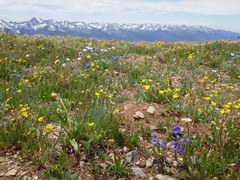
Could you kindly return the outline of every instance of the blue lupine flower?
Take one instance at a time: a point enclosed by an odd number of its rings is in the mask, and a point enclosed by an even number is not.
[[[151,143],[153,144],[157,144],[158,143],[158,139],[157,138],[158,134],[155,130],[152,135]]]
[[[181,137],[181,127],[179,126],[174,126],[171,128],[172,132],[172,136],[178,139]]]
[[[90,67],[90,64],[88,63],[84,66],[86,69]]]
[[[19,73],[17,73],[15,74],[16,78],[19,78],[17,79],[21,78],[21,75]]]
[[[119,59],[118,58],[117,56],[111,56],[111,59],[115,61]]]
[[[151,140],[152,145],[153,144],[157,144],[158,143],[158,139],[153,137]]]
[[[166,149],[167,144],[165,143],[167,142],[162,142],[158,144],[164,149]]]
[[[27,73],[30,72],[30,68],[26,68],[25,72]]]
[[[186,137],[184,141],[185,143],[189,142],[190,138],[189,140],[189,137]]]
[[[157,138],[158,134],[155,130],[152,135],[154,137],[152,138]]]
[[[175,153],[179,153],[183,154],[184,152],[184,147],[183,146],[184,142],[181,140],[177,142],[172,141],[170,144],[170,146]]]

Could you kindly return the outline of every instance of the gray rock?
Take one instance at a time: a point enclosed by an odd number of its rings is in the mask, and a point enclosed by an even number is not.
[[[154,114],[156,110],[155,109],[153,106],[149,106],[147,110],[148,113],[152,115]]]
[[[140,111],[138,111],[132,116],[136,119],[144,119],[144,114]]]
[[[156,179],[161,180],[176,180],[176,179],[167,175],[159,174],[155,176]]]
[[[142,169],[135,167],[137,168],[130,168],[132,169],[134,174],[136,175],[134,176],[138,176],[142,178],[146,177],[145,173],[142,171]]]
[[[149,157],[146,162],[146,167],[152,167],[153,166],[154,158],[153,157]]]
[[[127,153],[126,153],[125,157],[126,161],[130,164],[132,164],[136,163],[138,158],[138,154],[137,150],[132,150],[134,151],[131,151]]]

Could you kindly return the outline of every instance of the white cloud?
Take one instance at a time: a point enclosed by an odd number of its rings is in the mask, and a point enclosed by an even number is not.
[[[55,13],[61,9],[49,9],[42,7],[37,6],[36,4],[41,4],[62,7],[62,11],[64,8],[64,12],[80,13],[89,13],[87,14],[102,12],[107,12],[115,14],[140,13],[147,13],[145,12],[154,13],[182,12],[196,13],[200,14],[215,15],[240,15],[240,0],[167,0],[158,1],[156,0],[118,0],[64,0],[40,0],[33,0],[29,1],[25,0],[17,0],[13,1],[7,0],[0,0],[0,10],[25,11],[42,11]]]

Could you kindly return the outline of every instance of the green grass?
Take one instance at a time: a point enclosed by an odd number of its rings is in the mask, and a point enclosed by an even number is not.
[[[187,117],[192,119],[192,123],[202,123],[207,126],[210,136],[189,134],[190,142],[185,145],[185,154],[177,154],[177,160],[182,156],[185,169],[173,175],[177,177],[192,177],[196,179],[210,179],[214,177],[235,179],[239,178],[239,143],[240,131],[239,126],[240,92],[240,42],[223,41],[203,43],[164,43],[161,47],[154,43],[134,43],[69,37],[37,36],[19,36],[0,33],[0,149],[7,151],[14,146],[21,154],[34,160],[44,171],[44,179],[63,178],[76,179],[78,173],[74,171],[74,161],[89,161],[94,175],[99,176],[101,167],[94,163],[96,156],[104,157],[97,160],[105,163],[108,152],[114,152],[115,156],[111,166],[104,171],[109,176],[129,176],[130,172],[121,159],[122,155],[114,151],[118,148],[128,147],[133,148],[142,146],[134,129],[129,129],[130,133],[121,131],[123,118],[122,114],[118,112],[118,107],[130,98],[124,92],[134,88],[133,96],[136,100],[142,100],[148,103],[156,103],[163,107],[162,111],[169,114],[162,123],[155,124],[159,127],[171,127],[173,121],[167,122],[175,117]],[[141,151],[150,153],[157,158],[160,154],[165,156],[165,152],[161,150],[157,153],[150,151],[145,147],[141,147]],[[163,140],[172,140],[171,133],[167,130]],[[149,129],[145,132],[142,126],[142,135],[149,138]],[[237,52],[237,56],[232,57],[231,52]],[[111,56],[116,56],[118,60],[113,60]],[[65,164],[66,159],[73,159]]]

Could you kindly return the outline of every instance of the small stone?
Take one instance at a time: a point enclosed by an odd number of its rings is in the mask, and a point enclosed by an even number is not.
[[[176,167],[178,166],[178,162],[177,161],[173,161],[172,164],[175,168]]]
[[[135,150],[131,151],[127,153],[126,153],[125,157],[126,161],[130,164],[133,164],[137,162],[138,154],[139,153]]]
[[[119,72],[117,71],[115,71],[113,72],[115,76],[118,76],[119,74]]]
[[[0,158],[0,163],[5,161],[5,158],[1,157]]]
[[[154,158],[153,157],[149,157],[146,162],[146,167],[152,167],[153,166]]]
[[[156,110],[155,109],[153,106],[149,106],[147,110],[148,113],[152,115],[154,114]]]
[[[176,179],[167,175],[159,174],[155,176],[156,179],[161,180],[174,180]]]
[[[128,152],[129,148],[125,146],[124,145],[123,150],[125,153]]]
[[[143,169],[137,168],[130,168],[132,169],[134,174],[136,175],[134,176],[138,176],[142,178],[146,177],[145,173],[141,170]]]
[[[171,164],[173,163],[173,160],[169,158],[166,158],[165,162],[166,160],[166,163]]]
[[[146,161],[145,160],[141,158],[140,160],[135,163],[138,167],[144,168],[146,164]]]
[[[7,177],[11,176],[15,176],[18,170],[16,169],[12,169],[6,173],[5,176]]]
[[[137,111],[134,115],[133,117],[136,119],[144,119],[144,115],[141,111]]]

